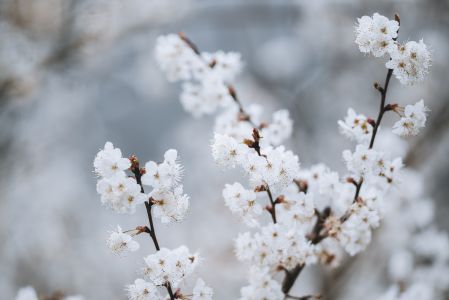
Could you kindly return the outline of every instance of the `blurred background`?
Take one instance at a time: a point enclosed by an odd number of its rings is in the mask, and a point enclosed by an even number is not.
[[[144,210],[130,216],[119,216],[101,207],[100,198],[96,193],[92,162],[97,151],[109,139],[127,156],[135,154],[143,161],[160,160],[166,148],[177,148],[185,166],[184,190],[192,197],[190,213],[184,222],[167,226],[157,223],[160,243],[169,248],[184,244],[203,253],[204,261],[198,272],[216,291],[216,299],[237,299],[241,285],[246,285],[246,266],[239,263],[233,255],[233,239],[246,228],[224,207],[221,191],[225,183],[235,181],[235,174],[220,171],[211,158],[209,145],[213,134],[213,117],[195,119],[183,110],[179,102],[180,86],[168,82],[153,60],[153,46],[158,35],[182,31],[204,51],[224,50],[241,52],[246,66],[236,85],[243,103],[262,103],[267,113],[280,108],[288,108],[295,123],[294,134],[288,146],[298,154],[304,167],[322,161],[334,169],[342,170],[341,150],[352,146],[338,133],[337,120],[343,118],[348,107],[372,117],[378,113],[378,93],[371,87],[374,81],[383,82],[386,72],[383,60],[362,56],[354,42],[354,25],[358,17],[378,12],[391,18],[398,12],[402,22],[399,41],[423,39],[433,50],[433,66],[426,82],[411,88],[402,87],[394,78],[389,94],[390,101],[408,104],[424,98],[431,111],[427,128],[421,136],[403,142],[407,166],[420,171],[426,195],[435,199],[437,224],[441,229],[449,229],[449,158],[449,0],[360,1],[356,0],[272,1],[254,0],[0,0],[0,289],[2,299],[13,299],[20,286],[33,285],[42,295],[57,291],[83,295],[88,299],[125,299],[124,285],[134,281],[143,262],[142,257],[154,251],[149,239],[140,238],[142,249],[123,259],[110,253],[105,244],[108,232],[119,224],[125,229],[146,223]],[[298,282],[299,290],[313,292],[330,289],[333,281],[319,267],[308,269]],[[395,117],[387,116],[384,127],[391,125]],[[350,268],[356,268],[359,258],[355,258]]]

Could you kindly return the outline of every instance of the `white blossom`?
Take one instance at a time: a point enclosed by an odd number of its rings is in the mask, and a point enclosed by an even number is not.
[[[204,52],[200,54],[204,59],[211,67],[209,72],[213,72],[215,75],[220,77],[223,81],[228,82],[233,81],[236,76],[241,72],[243,66],[240,53],[234,52],[230,52],[216,51],[218,52],[210,53]]]
[[[149,194],[150,200],[153,204],[153,212],[155,217],[160,219],[162,223],[169,223],[175,221],[182,221],[184,218],[189,206],[189,196],[183,193],[183,185],[178,185],[173,190],[159,189],[155,189]]]
[[[205,68],[205,64],[200,57],[198,57],[192,49],[177,34],[171,34],[158,37],[156,42],[155,53],[154,53],[156,61],[161,69],[166,73],[167,77],[170,81],[185,80],[191,79],[194,75],[194,73]]]
[[[241,296],[240,300],[259,300],[263,299],[276,300],[280,300],[284,299],[284,294],[281,289],[281,285],[275,280],[270,276],[268,268],[260,268],[252,267],[249,272],[249,285],[242,288],[241,291]]]
[[[34,288],[30,286],[26,287],[24,287],[19,290],[15,300],[39,300],[38,296]]]
[[[391,60],[386,63],[386,67],[393,70],[393,73],[400,82],[405,85],[413,85],[423,80],[431,64],[431,55],[422,39],[418,42],[412,41],[408,42],[405,44],[398,44],[390,50]]]
[[[166,248],[161,248],[159,251],[144,258],[146,265],[144,268],[144,272],[145,278],[149,279],[155,286],[161,286],[169,282],[173,288],[176,288],[186,276],[191,275],[199,262],[199,258],[198,254],[190,254],[188,248],[184,246],[181,246],[173,250],[170,250]]]
[[[375,13],[372,17],[364,16],[358,19],[358,23],[356,27],[356,43],[358,44],[359,48],[362,53],[370,53],[376,57],[382,57],[394,47],[394,39],[397,38],[397,33],[399,29],[399,23],[395,20],[391,20],[377,13]]]
[[[128,299],[131,300],[155,300],[162,299],[155,285],[142,279],[136,279],[134,283],[127,286],[126,289],[128,295]]]
[[[341,133],[350,139],[355,141],[359,143],[365,144],[370,141],[373,129],[372,125],[368,123],[368,118],[361,114],[357,114],[352,108],[348,108],[347,115],[343,121],[339,120],[338,123]]]
[[[233,168],[237,165],[241,163],[245,155],[250,149],[242,142],[240,142],[229,136],[217,133],[215,133],[214,138],[212,145],[212,154],[214,159],[220,166],[228,168]]]
[[[280,110],[273,113],[272,121],[265,127],[261,129],[261,133],[263,145],[270,146],[268,145],[276,146],[281,145],[283,141],[287,139],[291,136],[293,128],[293,122],[290,117],[288,110]]]
[[[109,238],[107,240],[107,244],[110,249],[115,253],[119,255],[125,255],[129,252],[133,252],[138,250],[139,248],[139,244],[135,241],[133,240],[132,236],[123,232],[120,226],[118,226],[117,231],[112,231],[110,234]]]
[[[213,294],[213,289],[205,284],[205,282],[200,278],[198,278],[195,285],[193,289],[193,293],[192,300],[212,300]]]
[[[402,136],[413,136],[418,134],[420,129],[425,127],[427,117],[426,114],[428,112],[428,108],[424,104],[424,100],[420,100],[420,101],[413,105],[407,105],[404,110],[404,116],[398,121],[394,124],[393,129],[393,133]]]
[[[106,178],[110,178],[116,176],[124,176],[124,171],[131,166],[130,160],[127,158],[123,158],[120,148],[115,148],[111,142],[106,142],[104,149],[99,151],[96,156],[94,162],[95,171],[98,175]]]
[[[181,179],[183,171],[183,167],[177,162],[178,156],[176,150],[170,149],[165,152],[164,156],[164,160],[162,163],[158,164],[152,161],[145,163],[145,173],[142,177],[142,183],[153,187],[159,189],[170,189],[174,187],[178,184]]]
[[[253,191],[244,189],[244,187],[239,183],[235,183],[231,185],[227,184],[223,191],[223,197],[225,201],[226,206],[231,210],[231,212],[241,217],[242,219],[247,225],[252,227],[258,225],[256,218],[257,216],[261,215],[263,210],[260,204],[256,200],[257,194]]]

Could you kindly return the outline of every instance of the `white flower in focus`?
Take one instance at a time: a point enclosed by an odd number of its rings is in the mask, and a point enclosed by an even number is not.
[[[133,237],[123,232],[120,226],[118,226],[117,231],[113,231],[110,235],[106,242],[109,248],[115,253],[119,255],[125,255],[129,252],[133,252],[138,250],[139,248],[139,244],[131,238]]]
[[[185,277],[193,273],[194,270],[198,264],[200,259],[198,254],[190,254],[188,248],[184,246],[181,246],[173,250],[170,250],[166,248],[161,248],[159,251],[144,258],[146,265],[144,269],[144,274],[155,286],[161,286],[169,282],[173,288],[176,288]]]
[[[282,224],[276,223],[271,223],[261,228],[261,232],[256,232],[253,237],[248,233],[239,236],[235,242],[235,251],[239,259],[243,261],[248,261],[253,265],[263,267],[281,266],[287,269],[292,269],[299,264],[314,264],[317,260],[315,250],[315,246],[310,243],[305,237],[305,233],[298,228],[291,228]]]
[[[371,137],[373,129],[372,125],[368,123],[367,117],[361,114],[357,115],[355,111],[350,107],[347,112],[347,116],[346,116],[344,121],[339,120],[338,123],[340,130],[342,134],[350,139],[364,144],[368,143]]]
[[[343,157],[346,163],[348,171],[358,179],[363,177],[367,175],[378,175],[382,171],[383,167],[378,161],[382,161],[382,154],[372,149],[370,149],[365,145],[358,144],[356,147],[355,151],[352,153],[348,150],[343,151]]]
[[[193,293],[192,300],[212,300],[213,294],[213,289],[205,284],[205,282],[200,278],[198,278],[195,285],[193,289]]]
[[[162,223],[169,223],[174,221],[178,222],[183,220],[188,209],[189,205],[189,196],[183,193],[183,186],[179,185],[172,190],[160,189],[154,189],[149,195],[150,198],[153,204],[153,212],[155,217],[160,219]]]
[[[164,160],[160,165],[152,161],[145,163],[145,173],[142,177],[142,183],[153,187],[159,189],[170,189],[176,186],[180,181],[182,177],[183,169],[181,165],[177,162],[178,156],[176,149],[170,149],[165,152],[164,156]]]
[[[155,300],[162,299],[155,285],[142,279],[136,279],[134,283],[127,286],[126,288],[129,300]]]
[[[118,213],[127,213],[131,214],[135,212],[136,205],[143,203],[147,200],[147,195],[142,193],[140,185],[138,185],[134,178],[128,177],[115,177],[111,178],[103,178],[97,182],[97,191],[101,196],[101,200],[102,204]]]
[[[15,300],[39,300],[38,296],[34,288],[30,286],[26,287],[24,287],[20,289],[19,290]]]
[[[270,276],[268,268],[261,268],[251,267],[249,274],[249,286],[246,286],[241,289],[241,296],[240,300],[259,300],[263,299],[272,300],[280,300],[284,299],[284,293],[282,292],[281,285],[275,280]]]
[[[243,158],[244,158],[246,153],[250,150],[243,142],[240,142],[229,136],[215,133],[214,138],[212,145],[212,153],[213,157],[217,164],[223,167],[228,168],[233,168],[237,165],[242,163]]]
[[[123,158],[120,148],[115,148],[111,142],[106,142],[104,149],[99,151],[95,157],[94,164],[95,172],[99,175],[106,178],[110,178],[116,176],[125,176],[124,171],[130,167],[131,167],[131,161],[127,158]]]
[[[403,45],[399,44],[392,48],[392,51],[390,52],[391,60],[386,63],[386,67],[393,70],[393,73],[400,82],[405,85],[413,85],[423,80],[428,71],[428,70],[431,65],[431,55],[422,39],[419,42],[411,41]]]
[[[231,185],[227,183],[223,191],[223,197],[224,197],[226,206],[235,214],[242,218],[242,219],[248,226],[253,227],[258,225],[256,218],[257,216],[261,215],[263,210],[260,204],[256,202],[256,193],[250,190],[245,190],[240,183],[235,183]]]
[[[418,134],[420,129],[425,127],[427,116],[428,108],[424,104],[424,100],[420,100],[420,101],[413,105],[407,105],[404,110],[404,116],[398,121],[393,125],[393,133],[402,136],[414,136]]]
[[[370,53],[376,57],[382,57],[394,47],[394,39],[397,38],[397,33],[399,29],[399,24],[396,20],[391,20],[377,13],[372,16],[374,17],[364,16],[358,19],[358,23],[356,27],[356,39],[355,41],[362,53]]]

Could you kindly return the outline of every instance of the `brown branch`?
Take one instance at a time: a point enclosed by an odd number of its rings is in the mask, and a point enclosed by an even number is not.
[[[159,243],[156,234],[152,215],[151,210],[153,204],[152,202],[152,198],[150,198],[144,202],[147,213],[148,218],[150,227],[149,230],[150,237],[151,237],[156,250],[159,251],[160,249]],[[144,173],[142,169],[141,170],[139,166],[139,162],[136,156],[131,156],[130,160],[132,165],[130,170],[134,174],[136,181],[141,187],[141,192],[144,193],[144,188],[141,179],[142,174]],[[164,285],[167,290],[171,300],[175,300],[175,298],[171,286],[169,282]]]

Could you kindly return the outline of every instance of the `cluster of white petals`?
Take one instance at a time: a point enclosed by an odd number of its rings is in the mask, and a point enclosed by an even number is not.
[[[275,280],[271,276],[268,268],[262,268],[252,267],[249,272],[248,276],[249,280],[249,285],[242,288],[241,291],[241,296],[240,300],[256,300],[265,299],[276,300],[280,300],[284,299],[284,293],[282,292],[281,285]]]
[[[169,223],[175,221],[179,221],[183,220],[188,209],[189,205],[189,197],[183,193],[183,186],[179,184],[183,171],[182,166],[177,162],[178,158],[177,150],[171,149],[164,153],[164,161],[159,164],[153,161],[147,162],[145,165],[145,173],[142,177],[142,183],[153,187],[153,189],[149,194],[150,201],[153,203],[153,208],[154,216],[160,219],[162,223]]]
[[[418,134],[421,128],[424,128],[426,123],[428,108],[424,104],[424,100],[420,100],[420,101],[413,105],[407,105],[404,109],[404,114],[399,121],[396,122],[393,127],[393,133],[402,136],[414,136]]]
[[[386,67],[393,70],[393,73],[400,82],[405,85],[413,85],[423,80],[431,64],[431,54],[422,40],[418,41],[420,42],[410,41],[404,44],[397,44],[390,52],[391,59],[386,63]]]
[[[180,183],[183,173],[183,167],[178,161],[178,153],[173,148],[165,152],[163,162],[159,163],[150,161],[145,164],[145,168],[141,168],[135,156],[129,158],[123,158],[120,149],[114,147],[112,143],[107,142],[104,148],[98,152],[94,161],[95,172],[101,177],[98,181],[97,190],[101,197],[102,203],[119,213],[135,213],[136,205],[144,202],[150,218],[150,228],[141,226],[124,232],[119,225],[117,230],[112,232],[106,242],[109,248],[115,253],[121,256],[139,250],[139,245],[132,237],[142,233],[149,233],[158,251],[145,257],[144,279],[136,279],[134,283],[126,287],[128,299],[133,300],[165,300],[167,296],[161,294],[159,287],[172,288],[176,289],[186,276],[192,274],[200,259],[198,254],[191,254],[185,245],[172,250],[163,247],[159,250],[153,225],[152,216],[156,217],[163,223],[169,223],[175,221],[182,221],[189,207],[189,197],[183,193],[183,187]],[[200,278],[194,288],[190,300],[212,300],[213,291]],[[148,194],[144,192],[144,185],[153,188]],[[129,177],[125,172],[129,170],[133,174]],[[188,76],[184,73],[180,73],[175,76]],[[174,42],[172,46],[174,51],[177,46]]]
[[[339,127],[342,134],[347,137],[351,140],[355,141],[361,144],[366,144],[370,141],[373,129],[373,126],[368,122],[368,118],[361,114],[357,114],[352,108],[348,108],[347,115],[344,120],[345,121],[339,120],[338,123]]]
[[[143,270],[144,277],[150,280],[155,286],[162,286],[168,284],[175,288],[176,288],[185,277],[192,274],[199,262],[200,258],[198,254],[190,254],[189,249],[183,245],[173,250],[170,250],[166,248],[161,248],[159,251],[144,258],[145,262],[145,266]]]
[[[413,85],[423,80],[431,64],[431,54],[427,47],[421,39],[419,42],[412,41],[402,44],[396,41],[398,35],[399,25],[398,21],[389,19],[376,13],[372,17],[366,16],[358,19],[358,23],[356,27],[356,32],[357,36],[355,41],[358,45],[361,52],[371,54],[376,57],[382,57],[388,54],[390,59],[386,64],[387,68],[392,70],[396,78],[404,85]]]
[[[141,193],[141,189],[134,178],[127,177],[125,171],[131,167],[131,161],[127,158],[123,158],[120,148],[115,148],[111,142],[106,142],[104,149],[99,151],[94,161],[95,172],[100,176],[100,178],[97,183],[97,191],[101,196],[101,200],[102,204],[118,213],[134,213],[137,205],[142,203],[148,198],[145,194]]]
[[[165,72],[169,80],[174,81],[179,80],[183,81],[180,101],[186,111],[190,112],[195,117],[214,114],[220,109],[222,110],[217,117],[215,125],[215,131],[239,139],[247,138],[253,127],[260,127],[266,145],[278,146],[291,135],[293,123],[287,110],[280,110],[272,114],[272,121],[265,123],[261,122],[262,107],[257,105],[248,105],[248,108],[243,115],[232,86],[237,75],[241,72],[243,64],[239,53],[218,51],[213,53],[201,52],[183,35],[170,34],[158,38],[155,50],[155,57],[161,70]]]
[[[239,235],[235,243],[235,249],[237,257],[243,261],[249,261],[253,266],[264,267],[274,270],[280,267],[290,270],[301,264],[312,264],[316,262],[315,247],[311,242],[306,239],[304,232],[301,231],[301,228],[292,228],[285,225],[271,223],[262,228],[252,236],[249,232]]]
[[[20,288],[16,296],[15,300],[35,300],[44,299],[39,297],[35,289],[31,286]],[[81,296],[77,295],[73,295],[75,296],[63,296],[57,299],[66,300],[85,300],[85,298]]]
[[[123,232],[120,226],[118,226],[117,231],[112,232],[107,240],[107,244],[110,249],[115,253],[121,255],[123,255],[129,252],[133,252],[138,250],[139,248],[139,244],[135,241],[133,240],[132,236],[128,234]]]
[[[358,19],[358,23],[356,27],[356,32],[357,36],[355,41],[358,45],[361,52],[366,53],[370,53],[376,57],[382,57],[394,47],[394,39],[398,37],[399,23],[395,20],[391,20],[377,13],[375,13],[372,17],[364,16]]]

